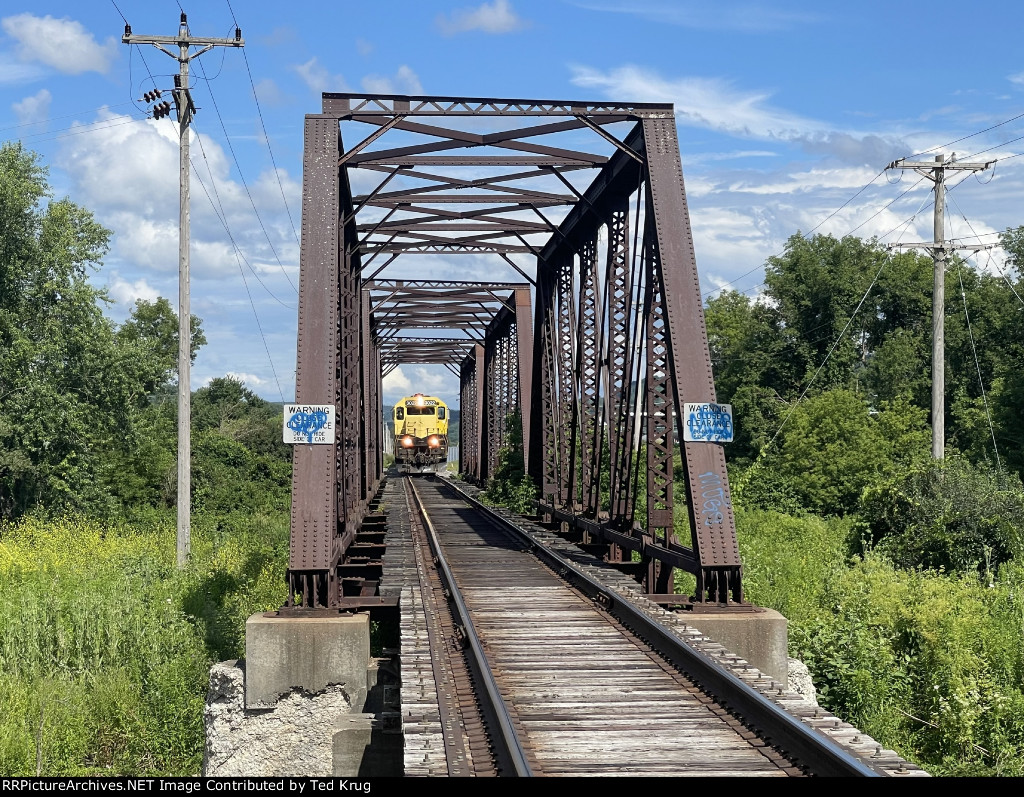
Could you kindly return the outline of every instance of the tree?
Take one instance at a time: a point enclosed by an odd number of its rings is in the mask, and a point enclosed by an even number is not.
[[[128,318],[117,332],[120,341],[138,345],[149,353],[147,360],[152,370],[152,377],[147,380],[147,392],[152,393],[165,386],[177,376],[179,327],[177,315],[166,298],[158,297],[154,303],[138,298]],[[199,349],[207,342],[198,317],[193,314],[190,319],[191,327],[190,355],[193,364]]]
[[[740,483],[740,491],[744,504],[786,511],[802,509],[821,515],[845,515],[856,510],[862,491],[870,485],[926,457],[929,437],[924,412],[903,399],[872,412],[861,397],[848,390],[836,389],[805,400],[793,410],[774,447],[766,450]]]
[[[994,572],[1001,563],[1024,554],[1024,493],[1019,478],[999,473],[992,468],[975,466],[961,457],[953,456],[941,461],[927,459],[866,490],[861,500],[861,510],[879,550],[901,567]]]
[[[10,518],[40,504],[54,511],[74,508],[106,513],[118,507],[117,486],[123,466],[139,454],[139,411],[148,404],[148,396],[168,355],[165,345],[140,333],[138,317],[129,322],[129,331],[122,334],[102,311],[106,296],[86,279],[107,251],[111,233],[96,222],[90,212],[67,199],[52,200],[46,173],[35,154],[9,143],[0,145],[0,451],[0,518]]]

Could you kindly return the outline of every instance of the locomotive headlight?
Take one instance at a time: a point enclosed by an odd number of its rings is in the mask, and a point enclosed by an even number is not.
[[[428,446],[432,448],[436,448],[440,445],[438,436],[430,436],[428,440]]]
[[[414,443],[413,438],[407,435],[401,439],[401,443],[403,447],[409,448],[413,447]]]
[[[425,403],[424,398],[422,394],[416,394],[416,405],[422,407]]]

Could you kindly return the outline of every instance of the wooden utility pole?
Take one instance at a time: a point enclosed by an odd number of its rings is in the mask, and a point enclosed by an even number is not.
[[[172,92],[179,130],[179,291],[178,418],[177,493],[177,563],[180,568],[187,563],[190,553],[191,448],[190,444],[191,426],[190,422],[191,404],[190,380],[191,350],[190,278],[189,159],[189,128],[196,109],[191,97],[189,83],[189,62],[216,46],[242,47],[241,29],[235,28],[235,39],[190,36],[186,15],[183,11],[177,36],[146,36],[133,34],[130,25],[126,24],[122,42],[126,44],[150,44],[179,62],[179,74],[175,76]],[[169,114],[169,106],[165,103],[154,110],[154,118]],[[160,96],[159,90],[146,96],[147,101]],[[167,48],[177,45],[178,53]],[[191,46],[201,48],[190,53]]]
[[[945,171],[981,171],[990,167],[995,161],[981,162],[957,162],[954,152],[948,161],[943,155],[936,155],[933,162],[898,160],[889,164],[886,169],[912,169],[934,183],[933,243],[921,243],[900,244],[896,246],[929,248],[932,253],[934,268],[933,283],[932,354],[932,459],[944,459],[944,409],[945,375],[944,362],[945,268],[947,255],[959,249],[977,251],[988,247],[984,245],[961,244],[951,247],[944,238]]]

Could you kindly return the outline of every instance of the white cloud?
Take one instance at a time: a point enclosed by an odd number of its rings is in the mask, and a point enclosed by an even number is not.
[[[290,103],[293,99],[282,91],[275,81],[269,78],[265,78],[255,84],[255,92],[258,99],[263,105],[271,107],[280,107]]]
[[[732,192],[764,195],[777,194],[785,196],[797,193],[807,193],[829,188],[858,188],[871,180],[874,175],[869,169],[860,168],[827,169],[813,168],[805,171],[786,174],[774,179],[759,175],[757,179],[748,178],[736,181],[728,186],[728,190]]]
[[[318,58],[314,56],[309,61],[291,67],[314,93],[320,93],[334,91],[348,91],[347,83],[340,74],[331,75],[327,68],[320,63]]]
[[[449,379],[448,372],[444,371],[439,371],[422,367],[415,367],[415,391],[427,394],[435,394]]]
[[[407,395],[411,392],[412,384],[399,365],[382,379],[382,389],[384,393],[392,395],[397,394]]]
[[[97,123],[74,123],[70,129],[76,134],[66,138],[57,162],[73,175],[85,205],[96,210],[119,210],[147,216],[170,217],[178,199],[178,139],[175,122],[167,120],[140,121],[104,110],[98,114]]]
[[[1008,80],[1013,83],[1019,85],[1024,85],[1024,72],[1008,76]]]
[[[117,271],[112,271],[107,284],[107,292],[114,301],[125,306],[130,306],[140,299],[153,303],[161,295],[158,291],[147,283],[145,279],[140,279],[133,282],[123,279]]]
[[[123,264],[122,272],[134,271],[174,273],[178,268],[179,167],[178,139],[174,124],[163,120],[136,121],[104,111],[100,115],[101,125],[76,124],[73,129],[82,133],[65,139],[56,163],[69,175],[75,187],[75,199],[94,211],[101,223],[116,231],[112,253],[114,261]],[[282,205],[281,189],[272,170],[263,173],[250,183],[250,193],[265,223],[262,228],[243,185],[231,178],[231,164],[220,144],[204,136],[197,136],[193,129],[191,153],[194,166],[191,181],[191,267],[194,278],[239,282],[239,264],[232,244],[210,202],[215,202],[247,261],[278,299],[287,305],[294,299],[278,257],[297,286],[298,245]],[[279,171],[281,182],[293,208],[298,208],[301,188],[285,171]],[[248,268],[244,271],[254,291],[262,291]]]
[[[12,104],[13,109],[22,125],[44,122],[48,119],[52,95],[45,87],[34,95],[25,98],[19,102]]]
[[[242,372],[236,372],[228,371],[224,376],[235,379],[243,383],[251,389],[269,385],[269,380],[264,379],[254,374]]]
[[[605,72],[584,66],[572,66],[572,82],[577,85],[602,91],[606,97],[617,100],[628,98],[636,101],[665,102],[674,104],[677,122],[682,125],[709,129],[732,136],[795,143],[811,154],[827,154],[849,163],[864,164],[884,163],[909,148],[896,136],[866,135],[834,130],[828,123],[800,116],[772,106],[768,101],[772,95],[766,91],[741,91],[728,81],[717,78],[686,77],[667,80],[654,71],[631,65],[627,65]]]
[[[101,45],[79,22],[65,18],[60,20],[50,16],[38,17],[30,13],[24,13],[2,19],[2,26],[5,32],[18,42],[18,57],[25,62],[40,62],[66,74],[78,74],[90,71],[104,73],[108,71],[116,53],[117,43],[111,36]]]
[[[437,25],[446,36],[474,30],[478,30],[488,33],[497,34],[514,32],[526,28],[527,22],[517,15],[507,0],[494,0],[493,4],[483,3],[480,7],[457,10],[448,17],[440,14],[437,18]]]
[[[806,14],[787,11],[756,2],[681,2],[677,0],[670,2],[638,2],[632,0],[627,4],[611,2],[602,3],[580,2],[575,4],[587,10],[635,15],[650,21],[701,30],[728,30],[749,33],[771,33],[815,21],[816,17]]]
[[[23,63],[12,59],[5,53],[0,53],[0,86],[9,85],[18,85],[41,79],[46,76],[46,70],[36,65]]]
[[[761,138],[793,138],[824,128],[820,123],[773,108],[766,103],[768,92],[740,92],[728,81],[715,78],[688,77],[668,80],[650,70],[628,65],[605,72],[583,66],[573,66],[571,82],[578,86],[601,90],[607,97],[628,98],[635,101],[670,102],[675,105],[677,119],[680,123],[716,130],[730,134]]]
[[[401,65],[397,71],[394,77],[390,78],[376,75],[368,75],[361,80],[363,89],[369,93],[380,94],[398,94],[423,95],[423,88],[418,77],[412,69],[406,65]]]

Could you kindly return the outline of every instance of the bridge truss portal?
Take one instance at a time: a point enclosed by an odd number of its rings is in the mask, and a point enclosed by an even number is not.
[[[440,363],[460,377],[460,471],[481,483],[492,477],[511,419],[521,427],[526,471],[538,489],[538,511],[606,549],[608,560],[628,562],[636,551],[648,594],[672,593],[674,567],[695,574],[698,603],[743,604],[740,562],[723,447],[713,442],[680,442],[684,404],[716,401],[672,105],[617,104],[324,93],[322,114],[306,116],[296,394],[299,403],[336,405],[336,444],[295,447],[288,605],[331,608],[373,593],[366,548],[355,540],[382,478],[382,377],[403,363]],[[683,487],[690,534],[684,544],[673,532],[677,485]],[[485,276],[515,273],[523,281],[494,283]]]

